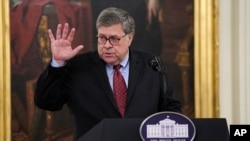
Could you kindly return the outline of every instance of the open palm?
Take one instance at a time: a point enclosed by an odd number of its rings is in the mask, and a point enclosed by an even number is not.
[[[54,36],[51,30],[49,28],[48,32],[51,43],[51,47],[52,57],[57,63],[62,64],[63,64],[68,60],[75,56],[83,47],[83,45],[80,45],[76,47],[75,48],[71,46],[71,43],[74,37],[75,32],[75,28],[72,28],[69,33],[69,26],[66,22],[62,30],[62,24],[58,24],[56,34],[56,39]]]

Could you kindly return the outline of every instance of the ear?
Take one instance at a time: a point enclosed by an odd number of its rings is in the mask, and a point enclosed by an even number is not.
[[[134,34],[133,33],[129,33],[128,35],[129,41],[129,46],[130,46],[133,40],[134,36]]]

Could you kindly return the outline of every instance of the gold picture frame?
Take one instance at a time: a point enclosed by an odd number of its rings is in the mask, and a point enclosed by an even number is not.
[[[11,83],[10,76],[10,37],[9,10],[9,1],[1,1],[0,4],[1,9],[0,12],[1,17],[0,28],[0,140],[3,141],[11,141],[11,112],[10,83]]]
[[[195,74],[194,78],[195,86],[195,117],[197,118],[202,117],[206,117],[210,118],[219,116],[219,108],[218,81],[218,26],[218,0],[194,0],[194,38],[195,42],[194,53]]]
[[[204,117],[208,118],[217,117],[219,114],[218,84],[218,24],[217,26],[218,18],[218,0],[194,0],[194,34],[195,42],[194,53],[195,63],[194,61],[195,69],[195,74],[194,78],[195,82],[195,117],[199,118]],[[9,12],[9,1],[1,1],[0,4],[1,9],[0,12],[1,17],[0,28],[0,45],[1,43],[0,52],[0,115],[0,141],[11,141],[11,103],[10,86],[11,82],[10,75],[10,35]]]

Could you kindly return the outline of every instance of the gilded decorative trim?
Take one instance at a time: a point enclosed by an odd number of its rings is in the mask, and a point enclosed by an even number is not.
[[[194,7],[194,13],[195,17],[194,22],[195,50],[194,54],[195,54],[195,109],[195,117],[199,118],[200,117],[208,117],[206,118],[218,117],[219,113],[218,78],[218,29],[217,31],[218,25],[218,0],[195,0]]]
[[[10,45],[9,18],[9,1],[2,0],[0,3],[0,8],[1,6],[0,13],[1,17],[0,22],[0,65],[1,63],[0,70],[0,140],[3,141],[10,141],[11,139],[11,133],[10,135],[11,129],[11,111],[10,90]]]

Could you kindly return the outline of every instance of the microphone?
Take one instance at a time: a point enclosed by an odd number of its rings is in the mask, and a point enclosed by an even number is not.
[[[160,65],[163,65],[159,62],[161,62],[159,57],[156,57],[150,61],[149,64],[151,68],[155,71],[156,71],[162,72],[162,68],[161,70],[162,66]]]
[[[155,71],[159,71],[159,66],[156,60],[154,59],[150,61],[149,64],[151,68]]]
[[[162,76],[163,86],[163,97],[167,95],[167,86],[168,88],[167,83],[167,78],[166,74],[167,76],[166,68],[164,64],[160,58],[160,57],[155,56],[154,59],[152,59],[149,63],[150,67],[155,71],[156,71],[160,72]]]

